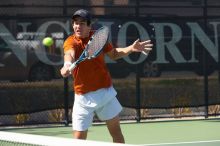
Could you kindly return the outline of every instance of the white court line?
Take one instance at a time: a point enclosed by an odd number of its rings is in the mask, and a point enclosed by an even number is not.
[[[163,143],[149,144],[142,144],[139,146],[156,146],[171,145],[176,145],[185,144],[189,144],[204,143],[209,143],[220,142],[220,140],[211,140],[209,141],[199,141],[185,142],[170,143]]]

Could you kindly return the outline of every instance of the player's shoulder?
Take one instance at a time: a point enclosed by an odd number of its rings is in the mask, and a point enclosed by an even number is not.
[[[69,44],[77,44],[79,42],[74,34],[70,35],[66,38],[66,39],[64,43]]]
[[[66,41],[72,41],[76,39],[75,35],[73,34],[71,35],[69,35],[66,39]]]

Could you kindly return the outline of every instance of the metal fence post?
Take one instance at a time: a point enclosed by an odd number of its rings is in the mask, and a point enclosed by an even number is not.
[[[141,99],[140,94],[141,90],[140,89],[140,70],[139,72],[140,68],[140,64],[137,64],[136,67],[136,110],[137,114],[136,112],[136,118],[137,122],[140,122],[141,118],[141,114],[140,109],[141,111],[140,106],[141,108],[140,103],[140,97]]]
[[[68,78],[64,78],[64,106],[65,114],[65,118],[64,122],[65,126],[68,126],[69,124],[69,115],[68,117],[69,109],[69,95],[68,82]]]
[[[209,87],[208,83],[208,79],[207,68],[208,70],[207,65],[207,52],[206,54],[205,49],[203,49],[203,64],[204,80],[204,92],[205,108],[205,118],[208,118],[208,114],[209,100],[209,94],[208,85]],[[207,0],[204,0],[203,7],[203,11],[204,23],[204,27],[206,33],[207,31]]]

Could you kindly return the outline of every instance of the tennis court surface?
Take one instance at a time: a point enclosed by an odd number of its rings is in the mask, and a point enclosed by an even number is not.
[[[220,146],[220,118],[213,118],[215,119],[197,120],[184,120],[162,121],[149,121],[138,123],[122,123],[121,125],[124,136],[127,144],[131,145],[152,146]],[[46,139],[49,137],[47,136],[52,137],[52,141],[56,141],[56,144],[58,144],[60,140],[62,144],[65,141],[71,141],[70,144],[79,145],[83,144],[88,145],[110,145],[115,146],[111,142],[111,138],[105,125],[101,124],[97,124],[92,126],[89,130],[88,135],[88,141],[76,141],[72,139],[71,126],[66,127],[62,126],[44,127],[37,127],[9,128],[11,129],[2,128],[0,134],[0,139],[3,139],[3,137],[9,138],[14,141],[16,136],[10,136],[11,133],[22,133],[30,135],[39,136],[36,140],[34,139],[30,141],[39,141],[37,142],[46,141],[51,141]],[[21,135],[18,139],[23,140],[32,139],[25,135]],[[2,146],[4,145],[0,141],[0,145]],[[64,146],[63,144],[59,146]],[[3,132],[7,132],[6,134]]]

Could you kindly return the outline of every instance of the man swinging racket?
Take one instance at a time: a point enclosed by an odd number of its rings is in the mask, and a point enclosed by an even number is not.
[[[105,121],[108,129],[113,140],[113,142],[120,143],[125,143],[125,142],[120,126],[119,112],[123,109],[116,97],[117,93],[113,87],[111,77],[106,65],[104,58],[105,54],[109,57],[114,60],[121,58],[128,55],[133,52],[143,52],[147,54],[151,51],[153,46],[150,40],[140,42],[138,38],[132,45],[122,48],[113,48],[112,44],[108,43],[108,28],[103,27],[94,32],[91,29],[91,17],[90,13],[86,10],[80,9],[73,14],[72,19],[72,26],[75,34],[69,36],[65,41],[63,46],[64,50],[64,65],[60,71],[62,76],[65,77],[72,75],[74,79],[74,85],[75,99],[73,107],[72,118],[72,122],[73,134],[74,138],[79,139],[86,139],[88,130],[92,123],[94,114],[96,114],[100,120]]]

